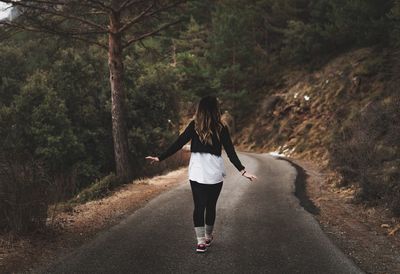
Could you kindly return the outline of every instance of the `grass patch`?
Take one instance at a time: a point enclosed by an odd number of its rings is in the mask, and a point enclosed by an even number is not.
[[[120,178],[113,173],[110,173],[110,174],[103,178],[99,180],[96,180],[92,185],[85,189],[80,192],[77,196],[70,200],[71,203],[85,203],[85,202],[93,200],[102,198],[108,195],[113,189],[122,184],[122,182]]]

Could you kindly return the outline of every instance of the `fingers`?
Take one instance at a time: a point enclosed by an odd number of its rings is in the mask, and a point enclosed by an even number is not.
[[[152,164],[157,161],[156,158],[157,157],[148,156],[146,157],[145,158],[145,159],[150,160],[150,164]]]
[[[249,174],[248,176],[244,176],[251,181],[255,180],[258,178],[254,175]]]

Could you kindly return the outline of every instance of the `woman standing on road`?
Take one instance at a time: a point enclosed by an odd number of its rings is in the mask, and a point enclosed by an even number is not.
[[[190,122],[184,131],[168,149],[157,157],[149,156],[145,157],[153,163],[161,161],[174,154],[191,140],[191,155],[189,165],[189,177],[194,203],[193,219],[197,241],[196,252],[205,252],[210,245],[213,239],[213,230],[216,214],[216,204],[222,187],[225,170],[223,158],[221,156],[222,146],[224,147],[229,159],[240,173],[245,177],[251,181],[258,178],[247,172],[238,157],[233,146],[228,127],[221,119],[221,114],[218,102],[216,96],[206,96],[199,101],[194,118]]]

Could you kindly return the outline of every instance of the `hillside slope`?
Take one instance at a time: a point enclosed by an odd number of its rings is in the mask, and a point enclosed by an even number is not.
[[[399,177],[400,156],[399,143],[400,96],[398,91],[400,66],[398,53],[388,50],[380,50],[369,48],[363,48],[348,52],[333,59],[318,70],[312,72],[291,69],[286,72],[279,83],[265,92],[266,96],[249,120],[249,125],[238,133],[236,140],[244,150],[267,151],[274,151],[287,155],[312,160],[324,168],[330,168],[340,173],[337,184],[345,186],[351,185],[357,187],[356,198],[366,201],[382,203],[396,214],[400,214],[400,196]]]

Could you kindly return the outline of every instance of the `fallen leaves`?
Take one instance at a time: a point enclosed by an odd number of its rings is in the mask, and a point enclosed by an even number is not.
[[[398,224],[393,227],[389,224],[388,224],[384,223],[386,224],[381,224],[381,226],[379,227],[387,229],[387,232],[389,236],[395,236],[396,234],[400,229],[400,224]]]
[[[396,227],[390,230],[389,231],[388,235],[393,236],[400,230],[400,225],[397,225]]]

